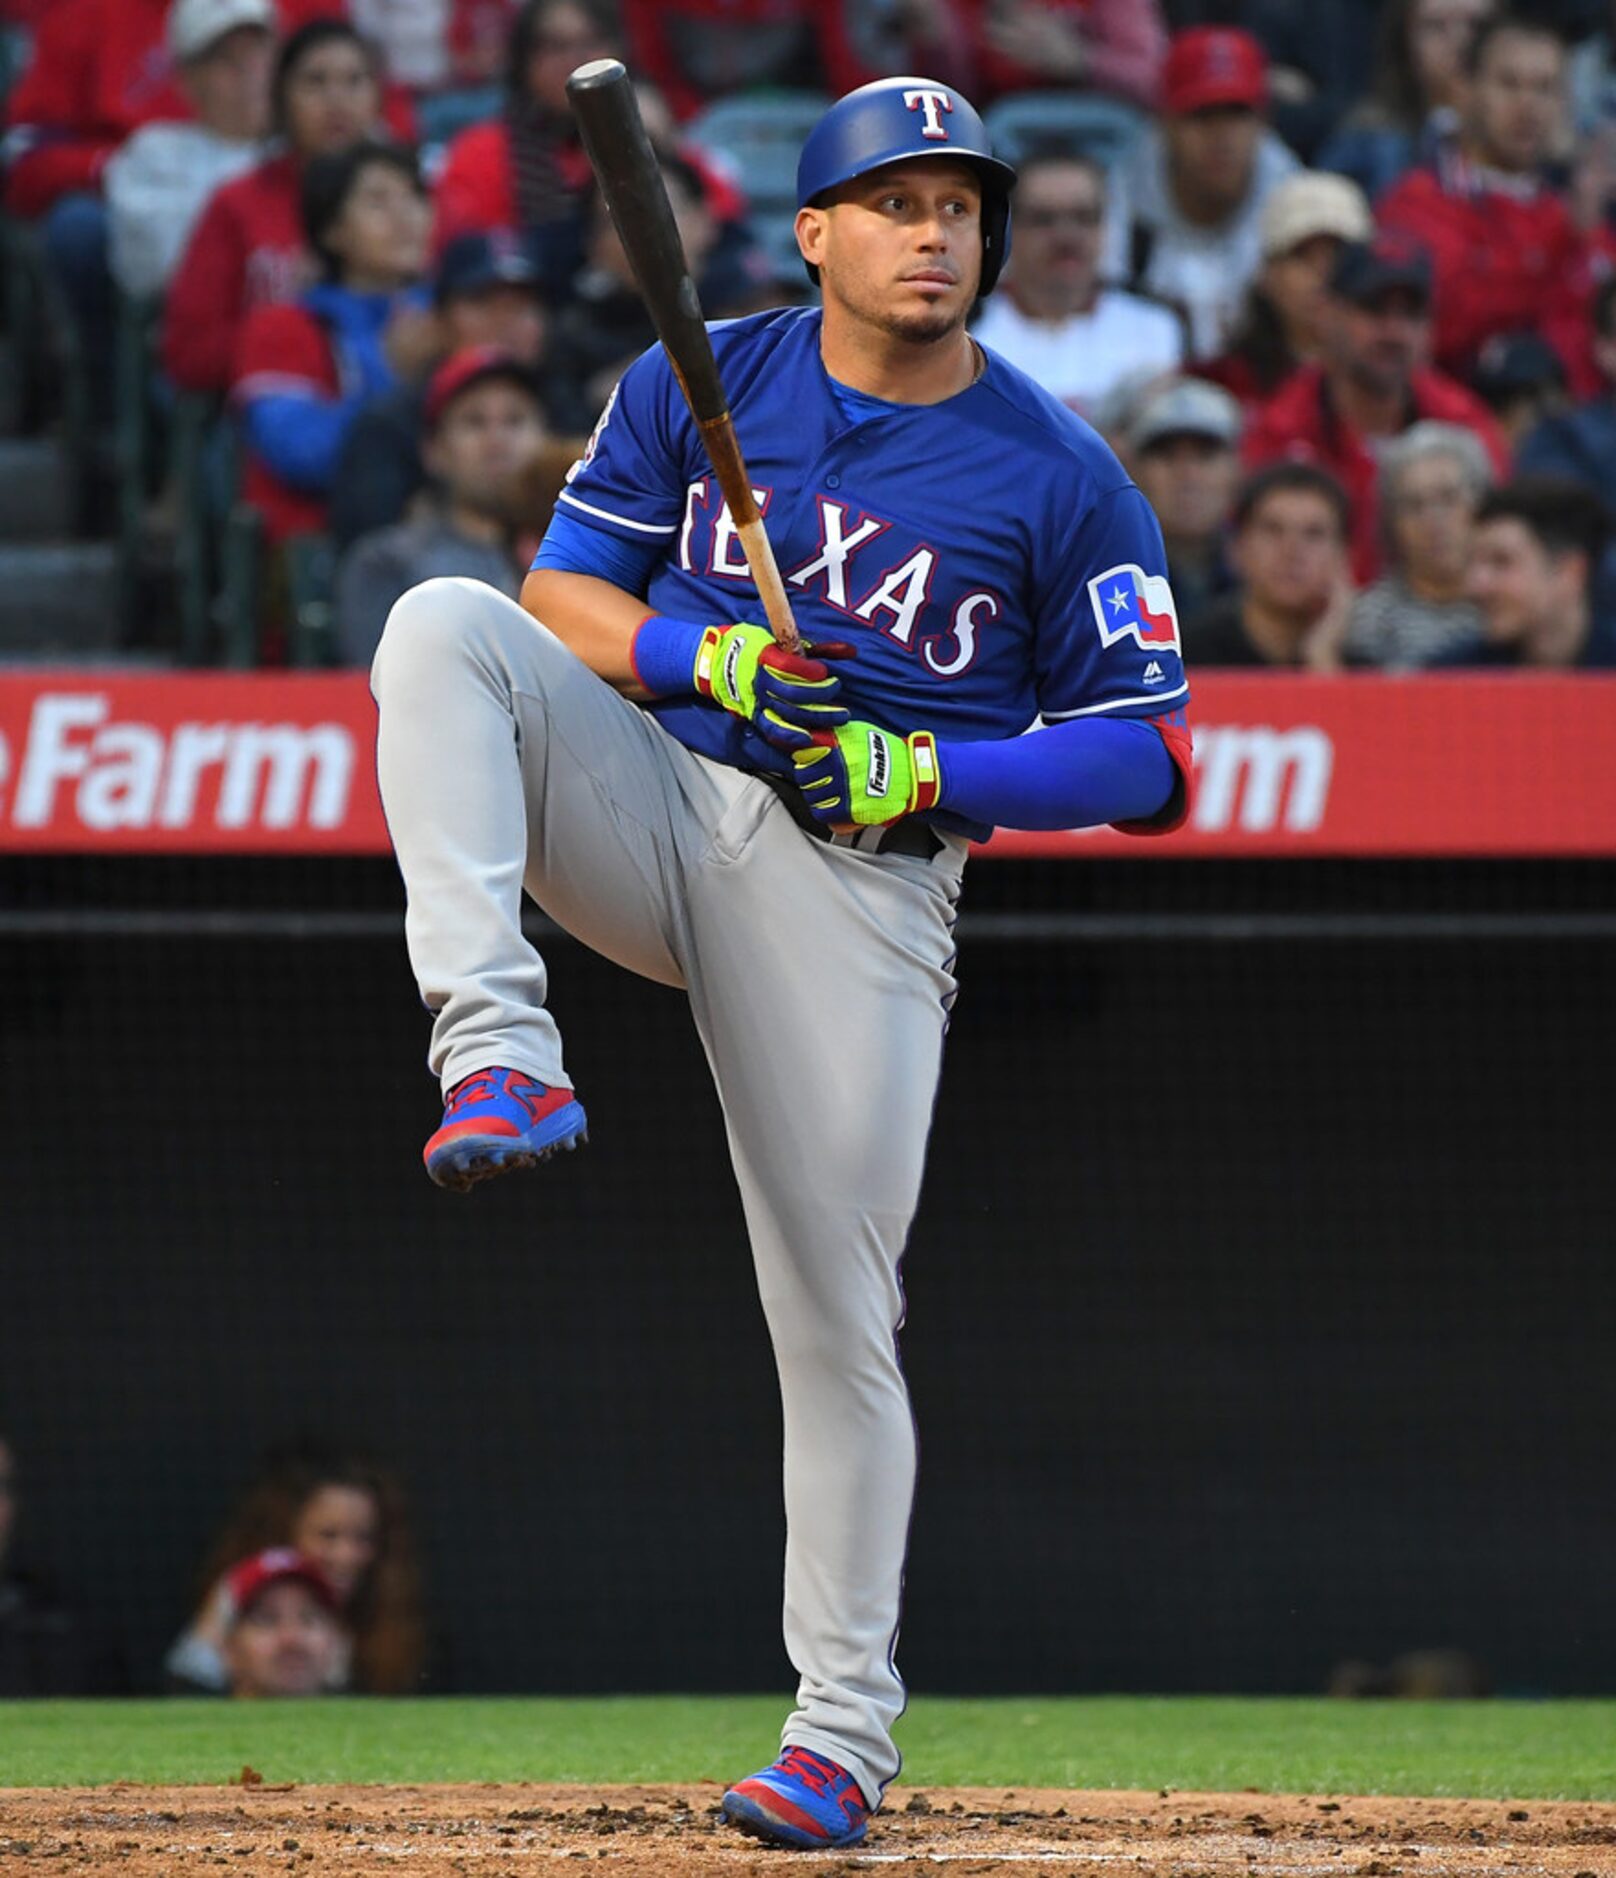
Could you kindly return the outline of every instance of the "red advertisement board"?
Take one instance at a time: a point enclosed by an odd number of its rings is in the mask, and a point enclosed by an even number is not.
[[[1133,839],[1108,831],[998,835],[986,851],[995,856],[1477,855],[1616,855],[1616,676],[1492,675],[1318,678],[1275,673],[1210,673],[1195,677],[1196,800],[1189,827],[1167,839]],[[375,712],[362,674],[139,674],[17,669],[0,674],[0,851],[375,853],[388,847],[372,766]]]

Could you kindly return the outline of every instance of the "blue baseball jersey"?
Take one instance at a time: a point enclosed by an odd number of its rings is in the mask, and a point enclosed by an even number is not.
[[[852,713],[902,733],[925,728],[944,740],[1010,739],[1034,724],[1093,715],[1147,717],[1181,709],[1189,696],[1161,535],[1152,512],[1105,442],[1079,418],[990,350],[978,381],[942,404],[899,405],[848,392],[831,381],[821,360],[819,311],[793,307],[714,325],[712,342],[760,509],[804,640],[850,642],[857,657],[838,668]],[[627,369],[558,502],[555,530],[576,540],[579,521],[614,538],[649,573],[641,591],[658,613],[698,622],[764,621],[764,613],[702,442],[660,345]],[[789,772],[791,764],[739,718],[704,699],[681,696],[650,705],[664,727],[694,749],[743,768]]]

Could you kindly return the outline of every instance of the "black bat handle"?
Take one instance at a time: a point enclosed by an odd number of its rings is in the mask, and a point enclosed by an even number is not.
[[[717,421],[728,409],[714,360],[699,300],[664,185],[660,162],[650,143],[626,68],[613,58],[582,65],[567,80],[566,89],[589,158],[660,338],[681,380],[698,423]]]

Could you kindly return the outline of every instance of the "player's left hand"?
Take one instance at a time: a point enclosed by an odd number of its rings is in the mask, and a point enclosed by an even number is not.
[[[794,753],[795,781],[815,818],[832,829],[884,825],[937,802],[942,787],[935,738],[926,731],[904,737],[857,718],[832,731],[816,733],[812,747]]]

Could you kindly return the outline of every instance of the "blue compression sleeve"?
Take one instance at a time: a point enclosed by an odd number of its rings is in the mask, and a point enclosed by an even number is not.
[[[532,569],[551,569],[597,577],[636,595],[644,595],[656,562],[667,551],[665,542],[654,540],[648,544],[629,542],[582,519],[576,512],[557,504]]]
[[[1022,830],[1052,830],[1144,820],[1160,813],[1172,798],[1179,774],[1160,733],[1148,719],[1095,719],[1070,720],[1009,741],[939,742],[938,754],[942,788],[939,806],[975,821]]]
[[[358,397],[342,400],[275,394],[251,399],[242,412],[242,427],[247,443],[277,478],[298,490],[322,495],[330,489],[342,446],[363,402]]]

